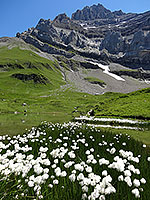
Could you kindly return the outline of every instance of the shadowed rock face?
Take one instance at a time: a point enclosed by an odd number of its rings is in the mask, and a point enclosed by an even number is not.
[[[130,66],[134,65],[134,68],[143,67],[150,70],[150,11],[143,13],[139,14],[133,13],[123,13],[121,10],[112,12],[104,7],[103,5],[99,4],[91,6],[92,7],[87,6],[81,10],[77,10],[74,14],[73,12],[71,19],[64,13],[57,16],[53,21],[41,19],[35,28],[31,28],[26,31],[22,33],[18,33],[16,37],[22,38],[26,42],[31,44],[35,46],[41,50],[50,54],[59,55],[63,55],[66,57],[73,57],[76,53],[82,56],[88,57],[91,59],[94,55],[93,59],[102,60],[108,62],[116,62],[130,67]]]
[[[119,32],[108,32],[108,33],[102,42],[100,46],[100,50],[106,49],[106,51],[107,49],[109,53],[115,54],[120,52],[124,52],[126,47],[125,41],[124,40],[122,36]]]
[[[137,71],[131,70],[132,71],[129,70],[125,71],[127,70],[119,71],[111,71],[117,75],[122,76],[122,75],[125,76],[133,77],[133,78],[141,80],[146,80],[150,81],[150,73],[145,72],[144,70],[139,68]]]
[[[148,33],[143,33],[145,32],[140,30],[139,32],[135,33],[132,41],[129,48],[130,51],[135,51],[146,50],[150,50],[150,35],[149,31]]]

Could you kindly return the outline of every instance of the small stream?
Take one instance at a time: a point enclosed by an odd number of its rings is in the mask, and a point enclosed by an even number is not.
[[[75,118],[75,121],[81,123],[86,123],[86,125],[90,126],[106,128],[125,129],[134,130],[150,130],[150,121],[144,121],[128,119],[111,118],[98,118],[94,117],[80,116]]]

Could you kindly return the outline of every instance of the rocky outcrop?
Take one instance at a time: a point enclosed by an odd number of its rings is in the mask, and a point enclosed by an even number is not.
[[[37,25],[32,31],[33,32],[29,33],[29,30],[28,33],[30,34],[36,37],[40,40],[44,42],[53,43],[56,41],[59,41],[59,37],[58,33],[56,29],[53,25],[51,20],[47,20],[41,19],[40,20]]]
[[[64,55],[65,57],[70,58],[74,56],[74,53],[70,53],[64,50],[58,49],[60,48],[55,48],[54,46],[50,45],[39,40],[35,37],[34,37],[31,35],[27,34],[23,34],[18,37],[20,37],[26,42],[33,45],[37,48],[44,52],[46,52],[50,54],[60,55]]]
[[[133,68],[143,67],[145,69],[150,69],[150,32],[148,32],[140,30],[140,31],[134,34],[130,40],[127,40],[127,38],[122,36],[121,33],[117,32],[108,32],[108,33],[102,41],[100,46],[100,50],[106,49],[107,50],[109,54],[107,54],[110,59],[123,65]]]
[[[69,35],[65,37],[62,38],[65,44],[68,45],[69,44],[80,48],[84,48],[86,46],[84,40],[82,40],[78,34],[76,33],[78,32],[72,31],[71,31]]]
[[[6,63],[8,64],[2,64],[4,65],[0,64],[0,68],[4,70],[2,71],[6,71],[11,69],[9,68],[16,69],[14,68],[23,69],[25,68],[21,65],[16,63],[12,64],[10,63]]]
[[[15,78],[16,78],[23,81],[24,82],[29,81],[33,81],[36,85],[38,83],[43,84],[47,84],[49,82],[47,78],[40,74],[26,74],[16,73],[18,74],[13,74],[12,77]]]
[[[90,69],[99,69],[98,65],[92,64],[91,62],[77,61],[76,61],[72,59],[66,59],[66,58],[62,56],[58,56],[56,57],[59,62],[60,66],[64,67],[64,69],[67,65],[69,67],[65,69],[69,70],[70,70],[70,69],[74,71],[79,71],[77,70],[81,68]]]
[[[40,20],[37,25],[35,29],[37,29],[40,33],[44,34],[42,33],[47,33],[53,37],[56,37],[57,39],[58,35],[57,32],[53,25],[52,26],[52,22],[53,21],[49,20],[40,19]]]
[[[67,13],[62,13],[64,14],[60,14],[57,16],[56,17],[53,21],[53,24],[56,26],[62,24],[70,25],[68,24],[72,21],[71,20],[66,14]]]
[[[73,30],[80,32],[83,32],[84,30],[81,25],[75,22],[75,21],[71,19],[64,13],[62,14],[60,14],[57,16],[56,17],[53,21],[52,24],[56,27],[64,29]]]

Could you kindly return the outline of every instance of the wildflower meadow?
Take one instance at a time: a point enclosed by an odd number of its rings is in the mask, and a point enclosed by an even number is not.
[[[102,200],[133,200],[135,199],[148,200],[150,196],[150,192],[149,188],[150,184],[150,154],[149,147],[142,143],[134,140],[130,136],[121,134],[114,134],[81,124],[76,123],[54,124],[44,122],[38,127],[32,129],[23,135],[9,136],[8,135],[0,136],[0,199],[6,200],[13,199],[30,199],[37,200],[41,199],[50,200],[93,200],[97,199]]]

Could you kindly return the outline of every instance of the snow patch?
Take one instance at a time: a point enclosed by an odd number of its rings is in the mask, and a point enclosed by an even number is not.
[[[98,65],[101,69],[105,70],[102,72],[116,79],[117,80],[121,81],[125,81],[126,80],[121,77],[117,75],[110,72],[109,66],[105,65],[103,65],[99,63],[90,62],[91,64]]]

